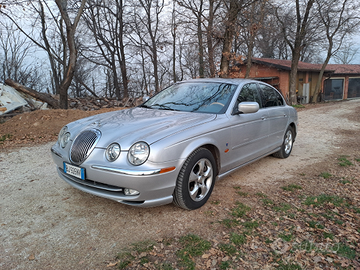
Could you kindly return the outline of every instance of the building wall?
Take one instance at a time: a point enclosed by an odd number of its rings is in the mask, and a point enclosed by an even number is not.
[[[280,70],[279,73],[279,89],[285,98],[286,96],[287,100],[289,96],[289,87],[290,81],[289,79],[290,75],[290,71]]]
[[[254,79],[259,78],[264,78],[275,77],[279,78],[279,85],[275,87],[285,96],[283,97],[288,97],[289,89],[289,71],[283,70],[278,70],[277,68],[259,64],[253,63],[252,66],[249,77],[250,78]],[[233,71],[230,76],[234,78],[245,78],[246,70],[246,65],[241,65],[239,71]]]
[[[282,94],[288,101],[289,93],[289,80],[290,72],[289,70],[279,69],[273,66],[266,65],[255,63],[253,63],[251,69],[249,77],[253,79],[262,78],[261,80],[274,85]],[[304,103],[309,101],[310,97],[314,95],[316,84],[319,77],[319,72],[313,71],[315,72],[307,71],[303,72],[298,70],[297,79],[297,93],[298,97],[303,97],[299,100]],[[351,76],[347,74],[343,75],[332,75],[331,78],[344,78],[343,93],[343,99],[348,99],[348,94],[349,78],[360,78],[355,75]],[[229,77],[238,78],[245,78],[246,70],[246,65],[244,64],[238,67],[233,69]],[[309,83],[309,96],[305,95],[303,91],[305,83]],[[324,81],[329,75],[323,75],[322,82],[320,91],[324,94]],[[356,93],[356,97],[360,97],[360,90]]]
[[[309,99],[314,94],[317,81],[319,77],[319,73],[315,72],[298,72],[297,79],[298,83],[297,87],[298,93],[297,91],[298,96],[305,96],[305,94],[303,91],[303,85],[307,83],[309,84]]]

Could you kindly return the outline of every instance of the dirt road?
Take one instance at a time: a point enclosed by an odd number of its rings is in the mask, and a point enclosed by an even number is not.
[[[210,238],[218,225],[210,222],[225,217],[233,202],[235,185],[247,189],[255,189],[260,192],[269,193],[273,187],[292,181],[292,176],[300,170],[321,170],[318,165],[337,154],[342,154],[342,147],[351,145],[360,132],[360,100],[350,101],[328,104],[299,112],[300,126],[292,155],[284,161],[270,156],[240,170],[217,183],[209,203],[199,210],[188,212],[171,205],[148,209],[133,208],[87,194],[72,188],[58,177],[50,155],[51,143],[32,147],[26,147],[0,153],[0,195],[1,199],[0,232],[0,269],[104,269],[122,247],[130,243],[147,239],[157,239],[165,237],[174,237],[190,232]],[[208,214],[210,210],[216,213],[216,218]],[[212,204],[211,201],[220,201],[220,204]]]

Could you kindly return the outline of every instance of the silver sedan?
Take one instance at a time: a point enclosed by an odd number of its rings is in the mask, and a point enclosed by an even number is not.
[[[134,206],[146,207],[167,204],[173,202],[178,206],[189,210],[196,209],[204,205],[211,195],[216,180],[224,177],[235,170],[270,154],[280,158],[287,158],[290,154],[296,137],[298,120],[296,110],[287,104],[281,94],[274,88],[267,84],[257,81],[241,79],[197,79],[177,83],[165,89],[138,107],[120,111],[115,111],[86,118],[67,124],[59,133],[58,140],[51,150],[60,177],[74,187],[85,192]]]

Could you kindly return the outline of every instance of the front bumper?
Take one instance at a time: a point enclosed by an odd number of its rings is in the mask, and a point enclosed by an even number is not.
[[[142,207],[149,207],[162,205],[171,203],[173,199],[172,195],[175,187],[178,174],[183,161],[179,160],[159,165],[150,164],[152,165],[147,167],[141,166],[130,168],[118,168],[115,163],[110,163],[103,159],[103,149],[95,149],[90,156],[80,167],[84,168],[86,172],[85,180],[80,179],[64,173],[63,168],[63,162],[71,163],[62,150],[55,144],[51,150],[53,159],[56,165],[59,176],[70,185],[82,191],[101,197],[117,201],[124,204]],[[133,189],[139,191],[139,195],[132,196],[123,194],[125,188]],[[175,167],[171,172],[160,173],[161,169],[164,168]],[[119,163],[127,161],[119,159]]]

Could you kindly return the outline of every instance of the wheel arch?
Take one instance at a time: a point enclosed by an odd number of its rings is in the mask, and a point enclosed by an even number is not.
[[[211,152],[215,160],[216,164],[215,163],[216,167],[215,175],[217,176],[219,171],[220,171],[221,167],[220,156],[220,152],[218,148],[215,145],[211,144],[206,144],[199,147],[200,148],[205,148]]]
[[[293,129],[294,133],[294,141],[295,141],[297,134],[297,127],[295,123],[293,121],[292,124],[291,122],[289,126]]]
[[[204,148],[210,151],[214,158],[216,163],[215,165],[216,167],[216,175],[218,175],[218,174],[221,169],[221,160],[219,148],[213,143],[210,141],[206,142],[202,141],[202,144],[199,140],[197,143],[195,142],[192,143],[187,146],[184,150],[182,154],[183,159],[184,157],[184,162],[185,164],[185,160],[195,151],[200,148]]]

